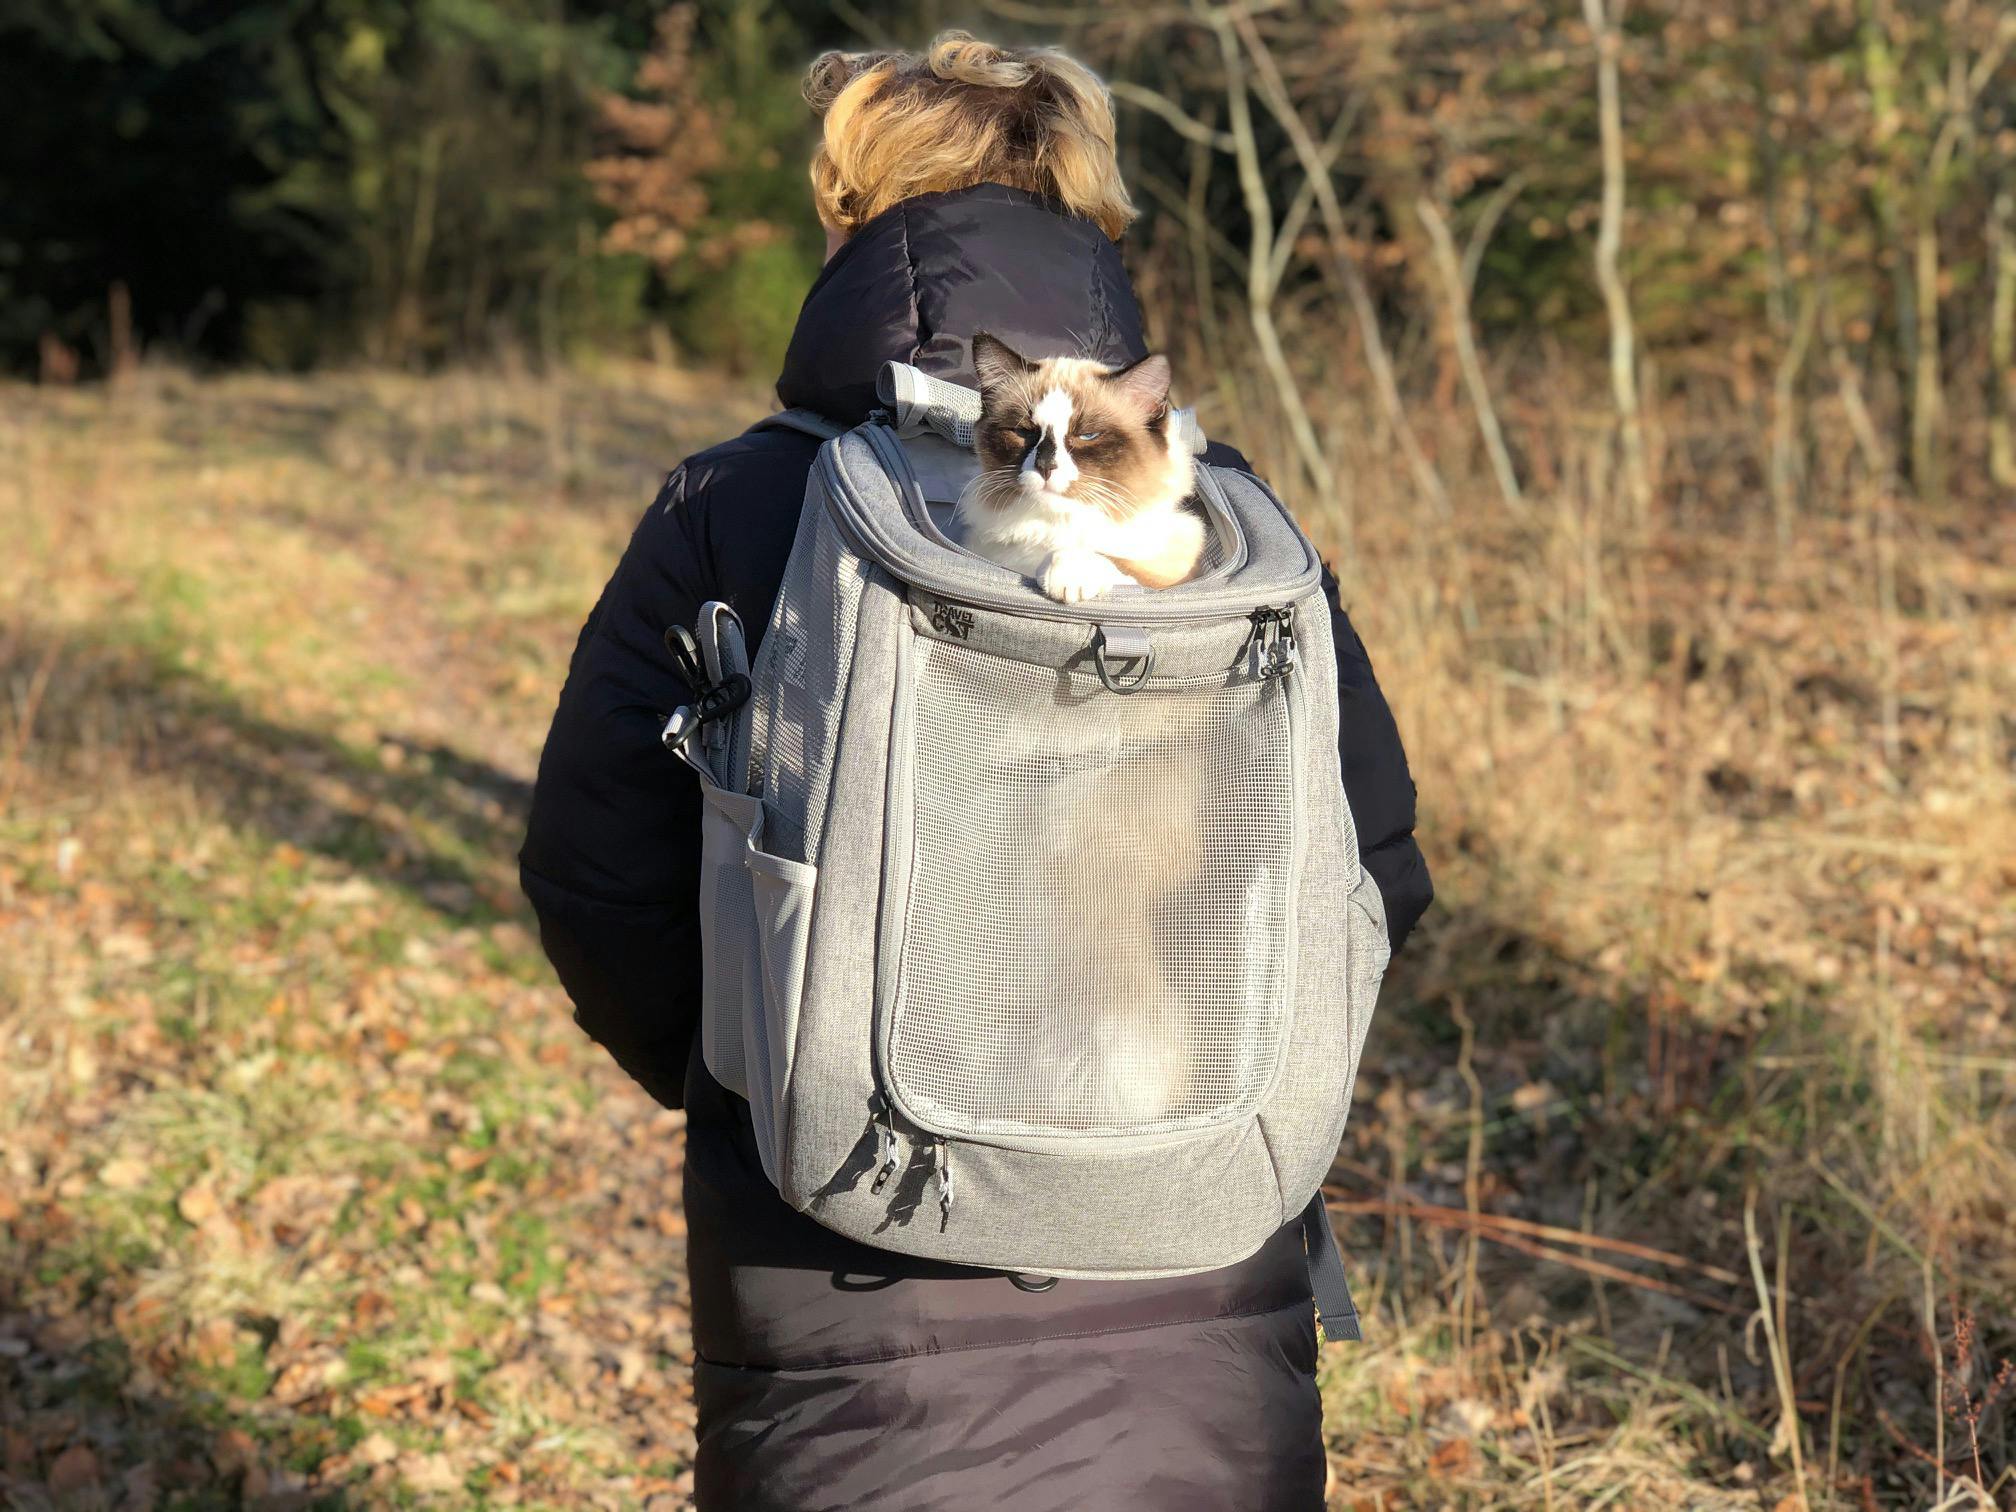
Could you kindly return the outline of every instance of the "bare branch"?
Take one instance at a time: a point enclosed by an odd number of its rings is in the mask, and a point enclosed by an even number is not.
[[[1610,330],[1610,363],[1613,399],[1619,417],[1626,488],[1641,519],[1649,508],[1650,498],[1637,379],[1635,329],[1628,296],[1619,268],[1625,200],[1625,173],[1618,57],[1621,43],[1606,9],[1606,0],[1583,0],[1583,10],[1595,44],[1597,58],[1600,145],[1603,183],[1595,273],[1606,307]]]
[[[1529,175],[1523,169],[1510,177],[1488,197],[1464,249],[1461,267],[1462,280],[1466,297],[1474,296],[1476,282],[1484,255],[1500,221],[1529,181]]]
[[[1187,139],[1229,153],[1235,150],[1234,140],[1230,134],[1215,129],[1185,112],[1178,104],[1162,93],[1142,85],[1122,80],[1112,82],[1109,87],[1114,97],[1140,107],[1157,116]]]
[[[1475,342],[1468,297],[1454,239],[1445,218],[1432,200],[1423,195],[1417,203],[1417,213],[1429,235],[1435,264],[1445,289],[1457,356],[1491,465],[1505,503],[1515,514],[1525,514],[1525,501],[1493,405]]]
[[[1316,185],[1313,178],[1305,175],[1285,213],[1277,233],[1275,254],[1270,271],[1273,285],[1278,288],[1310,212],[1315,206]],[[1363,98],[1355,93],[1346,109],[1340,111],[1324,144],[1323,157],[1327,171],[1332,170],[1362,113]]]
[[[1445,488],[1418,442],[1409,423],[1371,296],[1351,254],[1343,214],[1329,169],[1318,146],[1292,102],[1271,53],[1248,14],[1234,10],[1227,22],[1218,23],[1222,43],[1236,59],[1239,49],[1232,39],[1235,31],[1253,60],[1261,98],[1286,132],[1314,193],[1328,233],[1333,274],[1342,286],[1354,314],[1376,391],[1421,495],[1445,518],[1451,511]]]
[[[1275,230],[1273,211],[1261,171],[1252,121],[1244,63],[1230,26],[1221,19],[1211,23],[1225,61],[1228,122],[1235,144],[1235,159],[1249,221],[1248,315],[1250,323],[1305,468],[1319,498],[1336,497],[1339,482],[1324,453],[1283,351],[1271,307],[1273,288],[1268,284]]]

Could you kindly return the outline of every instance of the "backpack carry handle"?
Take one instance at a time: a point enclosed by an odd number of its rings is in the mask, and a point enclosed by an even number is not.
[[[1123,625],[1111,627],[1100,626],[1095,629],[1092,644],[1094,666],[1101,683],[1109,692],[1120,695],[1134,693],[1144,686],[1153,669],[1154,653],[1147,630],[1139,626]],[[1115,675],[1108,657],[1114,662],[1133,665],[1135,669],[1130,675]]]
[[[975,428],[983,412],[980,392],[938,379],[911,365],[892,361],[885,363],[877,381],[877,396],[889,413],[891,424],[900,437],[911,437],[929,431],[969,452],[975,448]]]

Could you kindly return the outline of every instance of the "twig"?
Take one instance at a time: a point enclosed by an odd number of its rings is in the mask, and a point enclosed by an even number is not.
[[[1315,206],[1317,188],[1315,180],[1306,175],[1292,198],[1277,230],[1275,254],[1270,272],[1275,286],[1280,284],[1310,212]],[[1346,108],[1340,111],[1321,148],[1326,169],[1333,168],[1362,111],[1363,96],[1354,94]]]
[[[32,743],[42,704],[65,644],[61,637],[51,637],[38,658],[17,703],[13,729],[5,744],[4,759],[0,759],[0,813],[10,812],[16,789],[22,777],[27,751]]]
[[[1744,1219],[1747,1256],[1759,1304],[1759,1310],[1780,1402],[1782,1433],[1791,1453],[1800,1508],[1809,1509],[1803,1460],[1802,1434],[1783,1326],[1782,1296],[1779,1307],[1775,1309],[1762,1265],[1761,1246],[1756,1227],[1756,1193],[1754,1187],[1746,1193]]]
[[[1472,296],[1485,252],[1499,222],[1528,182],[1528,174],[1523,170],[1514,174],[1492,192],[1483,205],[1464,250],[1461,269],[1466,297]]]
[[[1688,1270],[1728,1285],[1743,1285],[1744,1278],[1728,1270],[1639,1243],[1482,1211],[1474,1215],[1464,1210],[1422,1203],[1347,1198],[1327,1204],[1337,1213],[1409,1217],[1430,1225],[1454,1227],[1477,1227],[1512,1232],[1556,1243],[1612,1252],[1677,1269]]]
[[[1236,151],[1236,141],[1230,133],[1217,130],[1184,111],[1181,106],[1164,94],[1145,86],[1127,81],[1114,81],[1108,86],[1115,98],[1138,106],[1157,116],[1188,140],[1229,153]]]
[[[837,17],[873,47],[882,48],[895,46],[895,42],[890,32],[848,0],[830,0],[830,8]]]
[[[1485,1228],[1477,1230],[1479,1236],[1515,1251],[1581,1271],[1591,1276],[1674,1297],[1699,1308],[1731,1315],[1741,1315],[1741,1307],[1676,1284],[1545,1245],[1510,1233]]]
[[[1481,1175],[1484,1147],[1483,1113],[1484,1091],[1473,1065],[1476,1037],[1475,1028],[1460,994],[1450,995],[1450,1012],[1462,1035],[1457,1068],[1469,1094],[1469,1127],[1464,1176],[1465,1211],[1472,1221],[1466,1228],[1469,1239],[1464,1258],[1462,1291],[1459,1309],[1459,1339],[1467,1370],[1468,1356],[1474,1333],[1480,1240],[1486,1235],[1476,1220],[1481,1216]]]

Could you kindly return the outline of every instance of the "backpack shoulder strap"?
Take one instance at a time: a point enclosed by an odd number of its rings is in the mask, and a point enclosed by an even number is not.
[[[784,429],[793,430],[825,440],[831,440],[845,433],[848,428],[810,410],[802,408],[792,408],[777,412],[757,422],[749,430]]]

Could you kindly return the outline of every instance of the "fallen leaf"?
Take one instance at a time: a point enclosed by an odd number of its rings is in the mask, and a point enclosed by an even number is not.
[[[152,1463],[142,1463],[127,1470],[120,1478],[121,1492],[119,1504],[120,1512],[151,1512],[159,1498],[157,1471]]]
[[[121,1157],[108,1161],[100,1168],[99,1179],[104,1185],[115,1190],[133,1190],[144,1184],[150,1172],[145,1162],[130,1157]]]
[[[1559,1095],[1555,1088],[1547,1081],[1525,1083],[1511,1094],[1510,1102],[1515,1111],[1526,1113],[1538,1110],[1557,1100]]]
[[[1447,1440],[1435,1448],[1429,1457],[1428,1468],[1432,1476],[1459,1476],[1470,1470],[1473,1454],[1470,1440],[1457,1438]]]
[[[222,1205],[214,1190],[207,1183],[198,1183],[184,1190],[177,1199],[177,1211],[192,1226],[200,1227],[209,1220],[222,1214]]]
[[[189,1336],[188,1355],[196,1365],[215,1369],[233,1364],[238,1357],[240,1332],[235,1322],[228,1318],[219,1317],[211,1319],[195,1327]]]
[[[60,1495],[72,1493],[97,1484],[100,1477],[100,1467],[96,1454],[85,1444],[76,1444],[66,1449],[56,1457],[48,1472],[48,1485]]]
[[[616,1360],[619,1385],[626,1390],[634,1388],[644,1377],[648,1363],[643,1351],[633,1346],[624,1348],[617,1352]]]
[[[244,1429],[233,1426],[220,1433],[212,1446],[211,1457],[218,1468],[226,1474],[244,1470],[256,1462],[258,1455],[258,1444]]]
[[[363,1393],[357,1400],[357,1410],[365,1415],[382,1418],[401,1413],[419,1398],[425,1395],[427,1388],[417,1383],[408,1382],[380,1387]]]
[[[410,1456],[399,1463],[398,1470],[400,1479],[413,1490],[424,1492],[447,1492],[461,1490],[463,1482],[462,1474],[446,1454],[435,1453]]]

